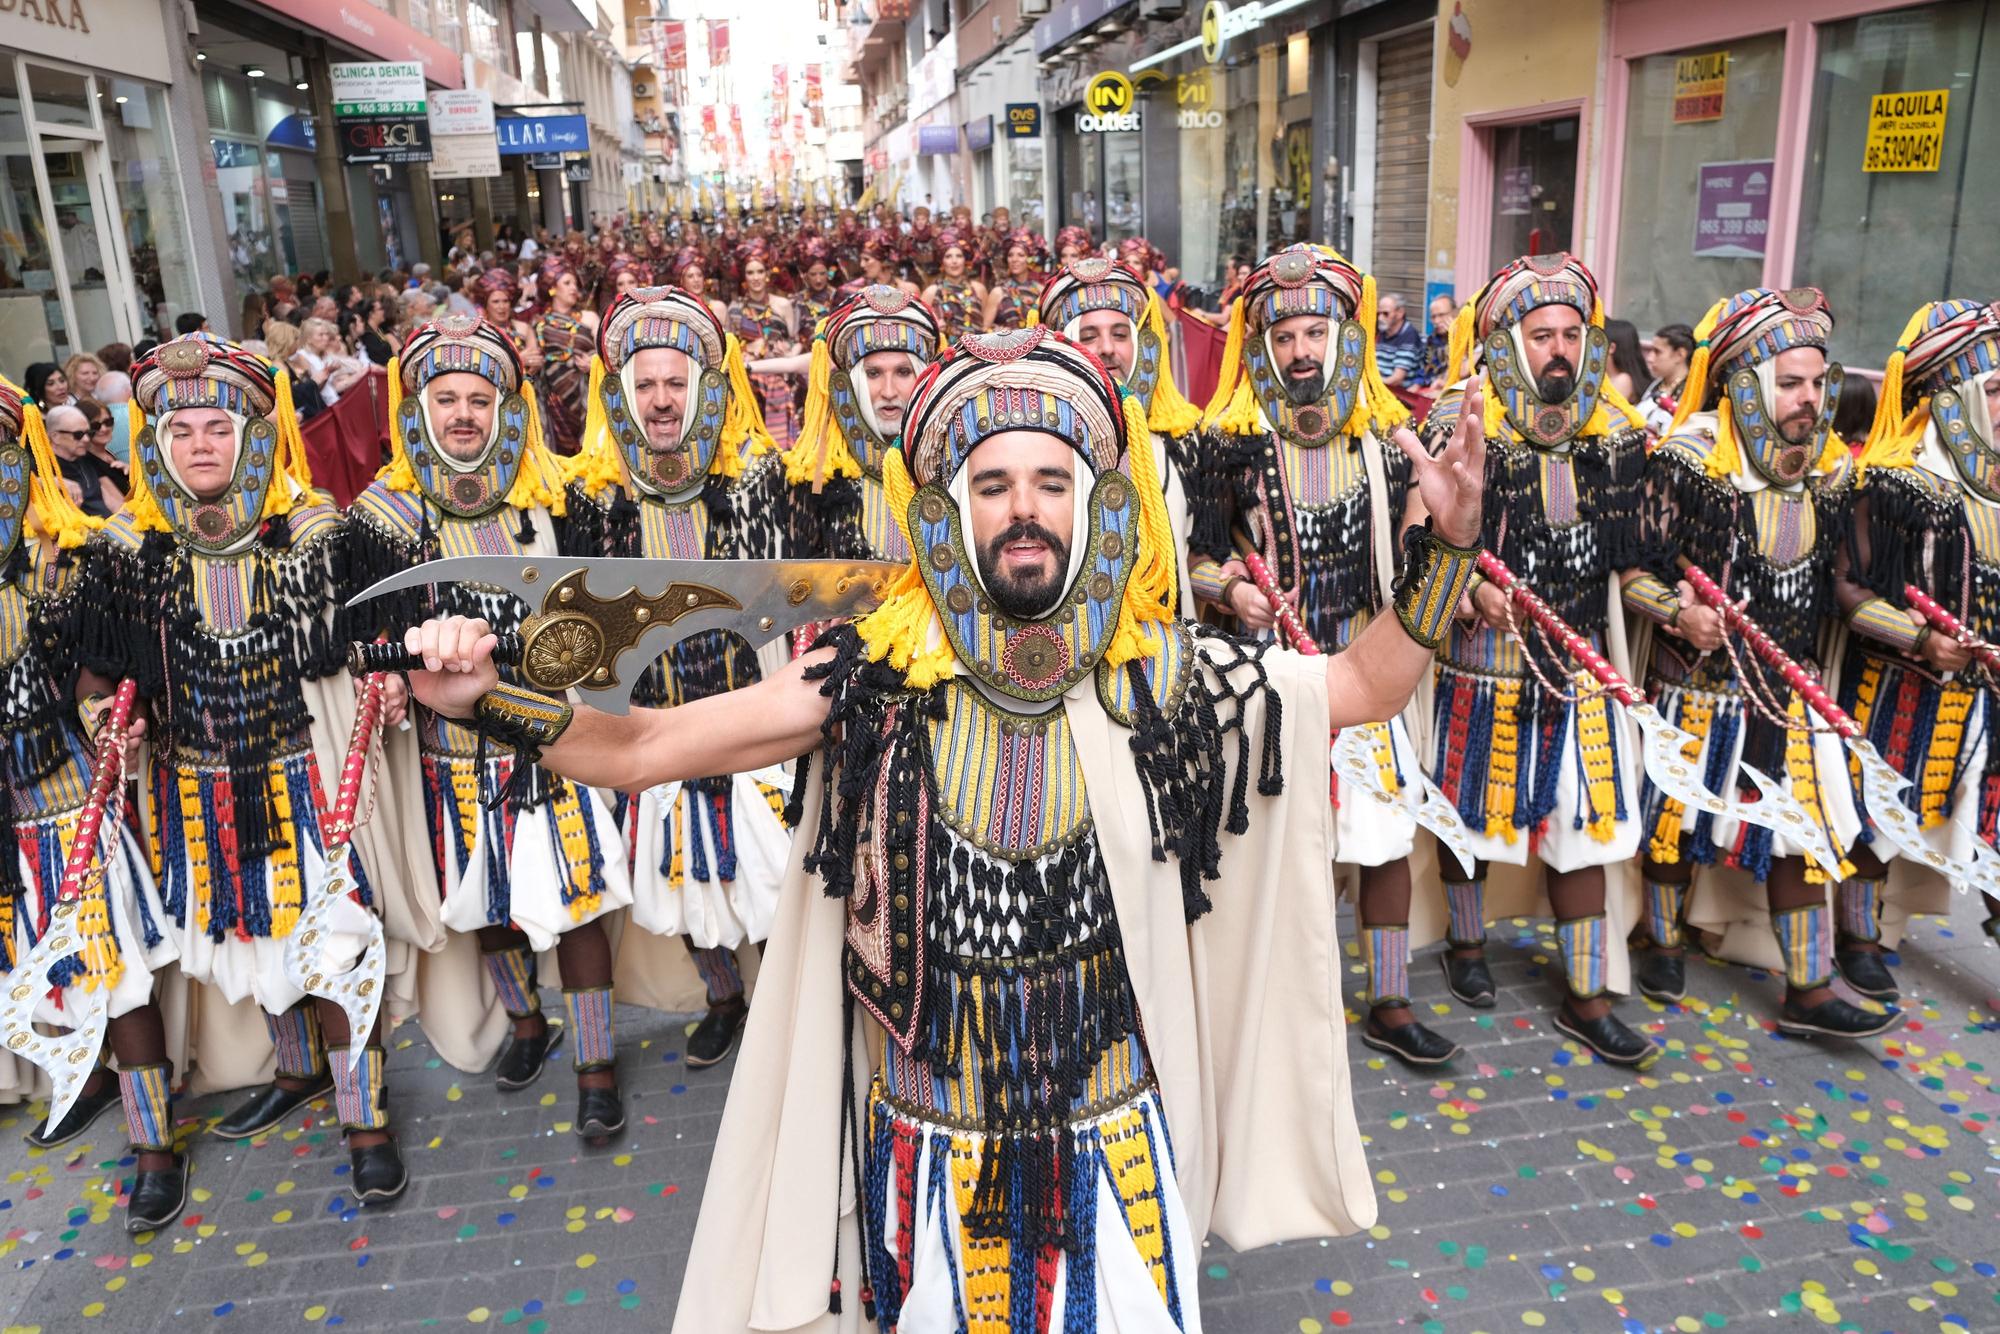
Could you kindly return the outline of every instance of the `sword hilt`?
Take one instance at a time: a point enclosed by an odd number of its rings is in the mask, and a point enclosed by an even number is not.
[[[123,747],[137,695],[137,679],[122,679],[98,731],[92,781],[64,867],[57,896],[59,901],[72,902],[79,898],[96,854],[103,818],[124,774]]]
[[[1488,551],[1481,551],[1477,559],[1479,570],[1528,614],[1543,631],[1555,639],[1592,674],[1605,689],[1628,708],[1645,702],[1640,692],[1616,670],[1586,638],[1572,627],[1542,599],[1518,579],[1500,559]]]
[[[422,655],[408,651],[401,642],[357,642],[350,644],[348,652],[348,671],[358,677],[387,672],[409,672],[426,670]],[[493,660],[501,666],[515,666],[519,664],[522,648],[521,636],[515,632],[499,633]]]
[[[1765,663],[1778,671],[1789,685],[1821,719],[1846,739],[1853,740],[1863,737],[1862,729],[1833,700],[1813,674],[1790,658],[1760,626],[1730,600],[1725,592],[1697,565],[1682,558],[1681,572],[1701,600],[1722,614],[1726,625],[1740,636]]]

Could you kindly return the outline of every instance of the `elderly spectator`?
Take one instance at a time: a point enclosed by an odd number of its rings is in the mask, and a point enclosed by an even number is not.
[[[1421,337],[1407,319],[1406,303],[1401,295],[1390,293],[1382,295],[1378,304],[1378,324],[1376,344],[1377,368],[1390,389],[1416,385],[1421,373],[1423,348]]]
[[[300,327],[284,320],[274,319],[266,322],[264,332],[265,354],[270,360],[286,369],[292,381],[292,395],[298,417],[302,422],[316,416],[328,406],[329,400],[323,396],[320,383],[310,375],[307,361],[300,355],[302,336]]]
[[[481,314],[480,306],[465,293],[466,278],[463,273],[453,272],[446,275],[444,284],[448,291],[445,303],[448,314],[478,318]]]
[[[131,401],[133,390],[129,374],[120,370],[108,370],[98,383],[97,401],[107,408],[112,416],[114,427],[109,446],[111,454],[122,464],[128,462],[131,433]]]
[[[365,371],[365,366],[357,366],[341,347],[337,328],[332,321],[314,317],[306,320],[301,328],[302,342],[296,358],[304,365],[308,377],[320,387],[323,402],[329,406],[337,403],[342,392],[356,382]]]
[[[1424,383],[1441,388],[1443,381],[1448,374],[1448,349],[1450,329],[1457,315],[1457,307],[1453,296],[1448,293],[1441,293],[1431,299],[1428,309],[1429,327],[1424,337],[1422,374]]]
[[[89,447],[91,430],[89,419],[81,409],[71,404],[61,404],[48,409],[45,419],[46,429],[62,475],[75,500],[87,515],[106,519],[123,506],[123,495],[112,485],[102,466],[92,455]]]

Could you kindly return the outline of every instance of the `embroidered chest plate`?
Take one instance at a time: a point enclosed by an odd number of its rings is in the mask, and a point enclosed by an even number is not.
[[[1808,495],[1767,488],[1751,495],[1759,553],[1776,567],[1788,567],[1805,559],[1815,550],[1818,534],[1817,509]]]
[[[646,498],[639,503],[642,553],[645,557],[673,559],[704,559],[708,554],[706,547],[710,518],[709,508],[698,495],[691,500],[675,504]]]
[[[1076,756],[1066,712],[1059,706],[1037,716],[1022,715],[996,706],[956,680],[948,686],[945,717],[928,722],[929,767],[941,817],[976,847],[1009,860],[1034,858],[1073,841],[1088,829],[1089,817],[1081,769]]]

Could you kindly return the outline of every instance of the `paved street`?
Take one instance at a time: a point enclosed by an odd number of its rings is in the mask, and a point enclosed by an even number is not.
[[[1553,940],[1516,923],[1495,933],[1503,1005],[1476,1022],[1439,1004],[1440,1026],[1472,1047],[1458,1078],[1428,1083],[1374,1059],[1356,1065],[1359,1108],[1381,1197],[1381,1223],[1368,1235],[1237,1254],[1215,1243],[1203,1259],[1204,1326],[1217,1334],[1286,1334],[1334,1329],[1651,1331],[1753,1328],[1922,1331],[2000,1329],[2000,1179],[1990,1065],[2000,1047],[1987,997],[2000,989],[2000,962],[1964,901],[1954,921],[1923,921],[1900,974],[1917,1001],[1909,1029],[1860,1053],[1778,1040],[1762,1026],[1780,990],[1774,979],[1719,966],[1694,966],[1688,1007],[1643,1014],[1666,1053],[1639,1078],[1592,1063],[1530,1018],[1520,997],[1550,992]],[[585,1152],[569,1132],[570,1083],[563,1073],[510,1100],[440,1064],[413,1036],[395,1042],[392,1084],[416,1185],[392,1212],[359,1215],[349,1206],[331,1105],[254,1145],[197,1140],[197,1201],[167,1234],[131,1241],[115,1204],[123,1130],[113,1114],[65,1153],[31,1153],[19,1142],[29,1111],[0,1113],[0,1323],[7,1330],[499,1326],[535,1331],[662,1331],[670,1318],[723,1096],[725,1071],[688,1072],[682,1058],[687,1022],[626,1009],[619,1034],[633,1126],[618,1145]],[[1422,957],[1413,968],[1423,1004],[1443,997],[1435,962]],[[214,1117],[228,1100],[206,1098],[178,1108],[183,1117]]]

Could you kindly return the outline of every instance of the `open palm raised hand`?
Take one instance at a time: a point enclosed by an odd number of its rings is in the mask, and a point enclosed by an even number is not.
[[[1475,385],[1466,395],[1456,429],[1435,457],[1428,452],[1408,426],[1397,427],[1392,437],[1410,461],[1413,481],[1438,537],[1458,547],[1478,546],[1482,529],[1485,456],[1483,386]]]

